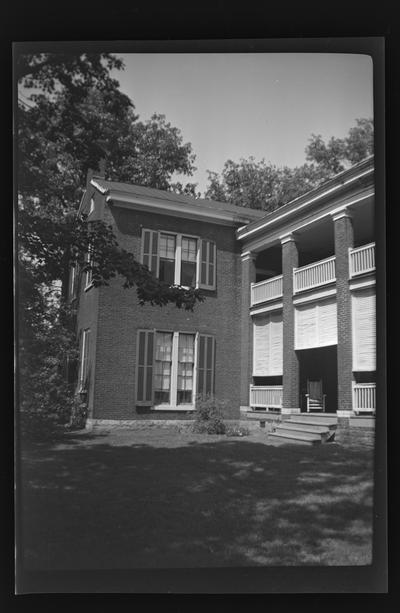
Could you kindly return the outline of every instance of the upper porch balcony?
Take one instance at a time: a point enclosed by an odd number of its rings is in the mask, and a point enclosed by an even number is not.
[[[294,294],[336,282],[335,255],[322,260],[297,268],[293,269],[293,288]],[[373,272],[375,269],[375,243],[370,243],[350,250],[349,259],[349,280],[363,273]],[[282,274],[274,277],[251,284],[251,306],[253,306],[282,297],[283,287],[283,281]]]

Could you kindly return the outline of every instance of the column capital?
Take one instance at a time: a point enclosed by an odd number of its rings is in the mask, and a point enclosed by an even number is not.
[[[296,242],[296,239],[292,232],[288,234],[286,234],[279,237],[281,244],[282,245],[283,245],[289,242]]]
[[[256,260],[258,254],[255,252],[249,251],[245,251],[241,253],[241,258],[242,262],[245,262],[249,260],[254,261]]]
[[[331,214],[332,220],[335,222],[340,219],[345,218],[353,219],[353,215],[351,211],[347,208],[346,208],[339,211],[333,212]]]

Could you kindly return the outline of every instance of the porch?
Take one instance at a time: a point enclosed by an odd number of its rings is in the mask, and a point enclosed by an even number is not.
[[[264,386],[250,385],[250,391],[249,406],[252,411],[263,411],[280,414],[282,408],[283,386]],[[353,386],[353,411],[356,415],[363,413],[375,414],[376,410],[376,383],[360,383]],[[331,408],[330,411],[322,413],[327,416],[337,415]]]
[[[293,272],[293,292],[294,294],[324,286],[328,284],[336,282],[335,255],[301,267],[295,268]],[[373,242],[350,250],[349,267],[349,280],[360,275],[370,273],[375,270],[375,243]],[[251,294],[250,305],[251,307],[283,297],[283,278],[281,274],[273,277],[251,284]]]

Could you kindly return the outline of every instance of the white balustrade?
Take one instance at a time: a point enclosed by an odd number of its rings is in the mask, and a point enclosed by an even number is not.
[[[280,408],[282,405],[283,386],[256,386],[250,385],[250,406],[256,408]]]
[[[350,270],[349,271],[350,278],[363,273],[370,272],[375,270],[375,243],[371,243],[357,248],[350,251],[349,266]]]
[[[281,275],[256,283],[251,283],[251,306],[283,296],[282,295],[282,275]]]
[[[355,384],[353,388],[353,409],[356,413],[360,411],[367,412],[375,412],[376,406],[376,383],[363,383],[361,384]]]
[[[294,269],[294,293],[320,286],[336,281],[335,260],[335,256],[333,256],[300,268]]]

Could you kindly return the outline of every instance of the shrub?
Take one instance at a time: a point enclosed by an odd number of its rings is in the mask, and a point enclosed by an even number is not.
[[[209,394],[207,395],[199,395],[196,400],[196,406],[194,414],[195,423],[194,424],[194,431],[199,433],[216,434],[224,434],[226,430],[226,426],[223,420],[223,409],[225,404]]]
[[[247,427],[239,426],[235,426],[226,429],[226,435],[229,436],[247,436],[251,433]]]

